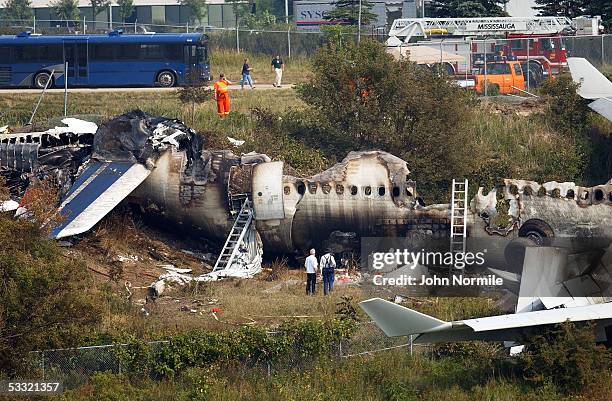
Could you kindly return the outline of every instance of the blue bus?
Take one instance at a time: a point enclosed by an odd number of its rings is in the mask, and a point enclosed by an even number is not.
[[[44,88],[50,78],[49,87],[63,87],[67,76],[69,86],[95,87],[144,86],[170,87],[182,84],[191,79],[210,79],[210,71],[208,59],[208,37],[201,33],[167,34],[137,34],[123,35],[121,31],[114,31],[104,35],[77,35],[47,36],[31,34],[26,32],[13,36],[0,35],[0,87],[25,87]],[[67,74],[63,73],[68,62]]]

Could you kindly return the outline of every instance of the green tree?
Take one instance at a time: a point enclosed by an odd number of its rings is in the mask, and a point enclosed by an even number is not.
[[[32,5],[30,0],[7,0],[3,5],[4,9],[2,12],[2,18],[10,20],[30,20],[33,16]]]
[[[612,27],[612,1],[608,0],[593,1],[589,0],[584,0],[584,15],[601,16],[604,27],[608,30]]]
[[[314,123],[308,123],[306,128],[289,129],[308,143],[315,143],[330,157],[343,158],[349,150],[383,149],[405,159],[422,189],[426,187],[430,199],[443,198],[435,188],[448,188],[448,182],[454,177],[467,176],[476,169],[479,160],[475,138],[469,134],[468,128],[473,116],[474,99],[470,93],[448,82],[446,78],[419,67],[415,63],[395,61],[387,52],[384,46],[371,40],[366,40],[360,45],[349,43],[341,47],[333,44],[319,50],[313,58],[313,77],[306,83],[298,86],[298,95],[311,107]]]
[[[336,8],[325,14],[324,19],[334,21],[341,24],[352,25],[357,25],[359,22],[359,14],[360,0],[338,0],[334,3]],[[373,4],[366,0],[361,0],[361,25],[368,25],[376,20],[376,14],[372,13]]]
[[[528,379],[538,384],[545,383],[551,381],[566,392],[578,392],[586,386],[597,382],[604,375],[612,370],[612,352],[604,347],[596,345],[593,324],[584,326],[569,322],[565,322],[552,327],[541,329],[539,334],[531,336],[525,340],[525,351],[521,354],[519,361]]]
[[[110,3],[110,0],[89,0],[93,18],[93,26],[95,29],[95,25],[97,17],[100,13],[104,11],[104,9],[108,8]]]
[[[38,217],[49,216],[44,213],[37,216],[36,221],[22,219],[16,220],[0,213],[0,373],[11,375],[18,371],[28,353],[33,350],[72,346],[76,345],[98,325],[101,316],[96,296],[89,288],[91,281],[86,268],[81,261],[65,257],[55,241],[48,238],[45,232],[41,231]],[[42,205],[28,204],[29,210],[40,211]],[[40,200],[49,200],[41,195]]]
[[[79,20],[79,15],[78,4],[77,0],[58,0],[51,3],[53,11],[57,17],[61,20],[67,21],[72,20]]]
[[[563,16],[573,18],[584,14],[584,8],[585,0],[535,0],[536,5],[535,9],[539,11],[539,15],[546,16]],[[587,0],[587,2],[592,2],[596,3],[598,1]]]
[[[488,17],[501,16],[505,15],[504,11],[502,7],[509,0],[432,0],[428,7],[428,15],[433,17],[446,18],[477,17]]]
[[[123,23],[124,22],[132,15],[133,11],[134,11],[133,0],[117,0],[117,4],[119,11],[119,17]]]
[[[190,23],[201,23],[206,15],[207,10],[205,0],[180,0],[180,4],[186,7],[189,11],[189,19]]]

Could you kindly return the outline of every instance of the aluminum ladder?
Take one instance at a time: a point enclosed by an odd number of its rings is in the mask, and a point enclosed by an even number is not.
[[[465,253],[466,249],[467,226],[466,225],[468,205],[468,180],[458,181],[453,178],[452,185],[451,216],[450,249],[450,253]]]
[[[248,197],[245,199],[227,238],[222,250],[213,268],[213,272],[216,271],[222,270],[230,266],[239,250],[240,245],[250,227],[253,217],[253,211],[251,202]]]

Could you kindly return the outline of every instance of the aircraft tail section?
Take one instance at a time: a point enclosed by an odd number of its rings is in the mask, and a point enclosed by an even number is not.
[[[365,311],[382,330],[386,335],[391,337],[415,334],[439,330],[443,328],[449,328],[453,325],[449,323],[388,301],[378,298],[374,298],[360,303],[361,308]]]
[[[580,87],[577,92],[582,97],[588,99],[598,99],[612,96],[612,83],[585,58],[578,58],[572,57],[567,59],[572,78],[575,82],[580,84]]]

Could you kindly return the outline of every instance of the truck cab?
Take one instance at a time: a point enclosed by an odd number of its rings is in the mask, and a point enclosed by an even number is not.
[[[525,89],[525,80],[520,61],[500,61],[498,62],[488,62],[484,65],[480,67],[478,73],[474,75],[474,84],[473,89],[480,93],[485,93],[485,81],[488,81],[487,93],[491,94],[496,92],[500,94],[515,94]]]

